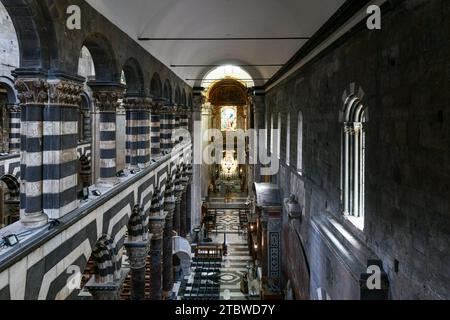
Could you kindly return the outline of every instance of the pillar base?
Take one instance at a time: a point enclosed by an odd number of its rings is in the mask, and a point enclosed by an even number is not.
[[[22,216],[21,217],[21,221],[20,221],[25,228],[30,229],[34,229],[42,227],[48,224],[48,217],[45,213],[41,212],[30,215]]]
[[[85,286],[85,287],[92,295],[94,300],[120,300],[120,296],[123,284],[130,270],[128,269],[121,269],[121,278],[111,283],[102,284],[95,281],[95,277],[93,275],[91,278]]]

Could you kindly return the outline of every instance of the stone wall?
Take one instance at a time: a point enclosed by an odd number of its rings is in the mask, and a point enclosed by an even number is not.
[[[14,27],[12,23],[11,19],[4,6],[0,2],[0,53],[1,57],[0,68],[0,76],[4,76],[11,77],[11,71],[19,66],[19,47],[17,38]]]
[[[381,259],[390,281],[390,297],[394,299],[429,299],[450,298],[450,142],[450,87],[449,80],[450,60],[450,2],[443,0],[396,1],[394,6],[383,12],[382,31],[370,31],[362,24],[267,93],[266,101],[268,116],[282,112],[283,122],[291,115],[291,164],[296,164],[297,118],[299,109],[303,112],[304,124],[303,176],[298,174],[295,165],[283,166],[278,180],[285,196],[293,192],[305,208],[303,223],[295,228],[303,240],[311,270],[310,298],[359,299],[359,275],[367,266],[367,258],[373,257]],[[354,91],[369,109],[369,121],[367,125],[365,230],[361,232],[344,219],[341,208],[341,147],[342,126],[339,115],[344,105],[343,99]],[[294,273],[303,270],[302,266],[297,270],[285,269],[286,280],[290,279],[297,288],[304,285],[295,279]],[[281,162],[286,164],[286,126],[282,126]],[[286,241],[284,251],[298,251],[298,245]]]

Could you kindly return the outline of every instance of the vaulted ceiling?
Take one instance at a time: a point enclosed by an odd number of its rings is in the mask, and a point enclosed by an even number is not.
[[[339,8],[346,0],[126,0],[87,0],[88,3],[139,43],[149,52],[168,66],[179,76],[193,86],[200,84],[200,79],[216,64],[244,64],[246,69],[256,80],[255,85],[262,85],[305,44],[307,40],[298,38],[312,36]],[[138,38],[215,38],[207,40],[157,40],[143,41]],[[264,38],[295,38],[297,39],[257,40],[216,40],[216,38]],[[190,65],[181,67],[176,65]]]

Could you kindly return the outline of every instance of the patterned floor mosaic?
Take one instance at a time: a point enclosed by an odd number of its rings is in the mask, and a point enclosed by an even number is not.
[[[240,233],[239,211],[235,211],[228,210],[224,211],[217,211],[216,228],[215,232],[220,233]]]
[[[217,211],[217,229],[219,230],[217,234],[212,234],[211,237],[214,243],[223,243],[225,234],[227,239],[228,249],[228,254],[218,266],[213,264],[209,270],[203,266],[199,267],[194,263],[193,271],[190,277],[187,277],[181,284],[179,292],[181,299],[189,299],[200,300],[205,299],[236,300],[249,300],[248,296],[242,293],[240,289],[241,280],[245,272],[247,272],[247,266],[251,261],[249,251],[245,234],[239,232],[239,211],[231,210]],[[196,289],[198,282],[203,284],[200,290]]]

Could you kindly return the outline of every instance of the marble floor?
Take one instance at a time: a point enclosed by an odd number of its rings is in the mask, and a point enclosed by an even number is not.
[[[239,211],[233,210],[218,210],[217,215],[217,231],[209,235],[214,243],[220,244],[224,243],[225,236],[228,247],[228,255],[224,257],[220,265],[209,273],[206,273],[204,279],[200,278],[203,282],[210,281],[210,285],[218,289],[218,299],[223,300],[247,300],[250,298],[241,292],[240,288],[242,276],[247,272],[247,267],[252,260],[250,256],[246,238],[246,234],[239,229]],[[192,298],[191,293],[195,282],[199,281],[199,275],[194,266],[191,276],[185,278],[180,285],[179,295],[181,299],[188,299]]]

